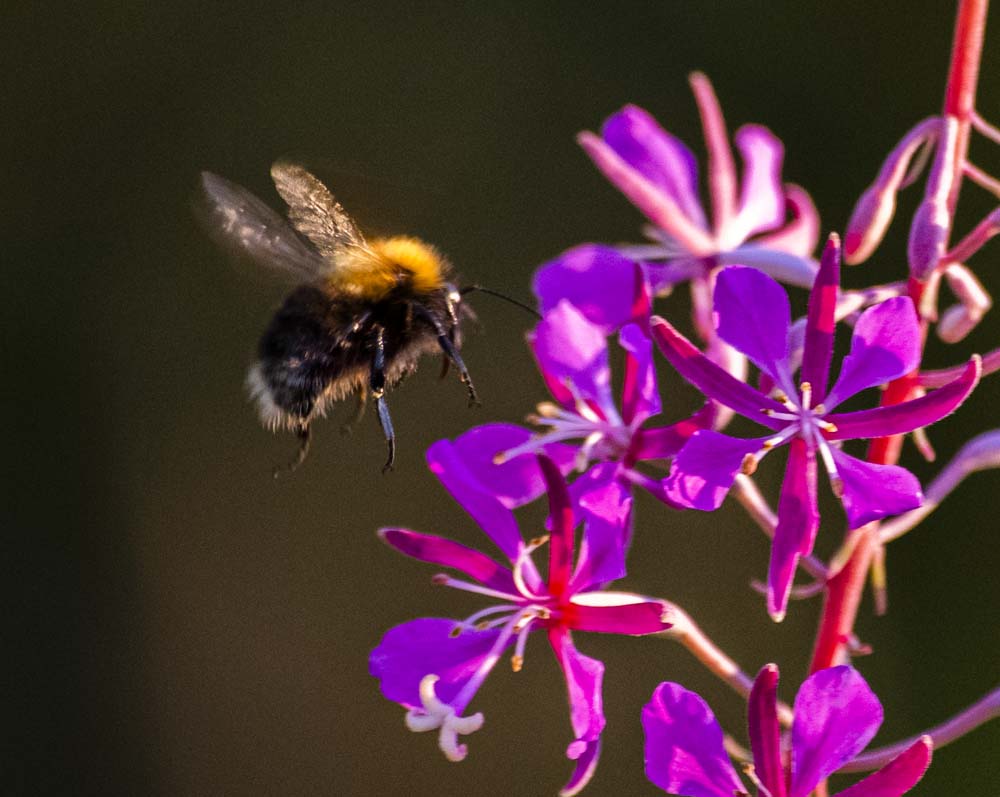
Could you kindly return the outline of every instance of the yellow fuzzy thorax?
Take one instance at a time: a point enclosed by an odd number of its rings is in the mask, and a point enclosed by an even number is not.
[[[366,248],[346,251],[338,257],[337,267],[332,277],[332,287],[339,291],[345,292],[370,301],[377,301],[384,298],[393,290],[403,285],[408,286],[414,293],[423,294],[439,290],[444,286],[447,267],[445,260],[433,247],[416,238],[408,237],[393,237],[370,240]]]

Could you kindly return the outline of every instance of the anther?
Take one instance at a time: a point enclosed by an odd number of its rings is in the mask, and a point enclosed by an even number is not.
[[[838,499],[843,498],[845,489],[843,479],[837,476],[830,479],[831,490]]]
[[[446,585],[449,581],[449,576],[442,573],[432,575],[431,580],[432,585]]]
[[[753,453],[745,455],[741,463],[741,473],[748,476],[752,475],[756,471],[758,464],[758,459]]]
[[[528,547],[533,550],[544,545],[548,543],[550,539],[550,535],[544,535],[530,539]]]
[[[553,418],[557,417],[561,414],[562,410],[559,406],[551,402],[542,402],[536,405],[536,411],[538,416],[542,418]]]
[[[522,669],[524,661],[523,656],[517,655],[513,655],[511,658],[511,665],[513,672],[520,672]]]
[[[811,401],[812,386],[810,382],[804,380],[800,385],[800,391],[803,407],[809,409]]]

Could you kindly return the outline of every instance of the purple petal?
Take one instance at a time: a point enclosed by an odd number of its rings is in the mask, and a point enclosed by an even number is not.
[[[517,560],[523,541],[513,514],[497,497],[486,491],[470,472],[468,468],[457,454],[450,440],[438,440],[427,449],[426,456],[428,466],[458,503],[473,517],[487,535],[512,562]]]
[[[894,297],[866,310],[857,321],[852,337],[850,353],[843,360],[839,376],[827,399],[827,409],[832,409],[843,401],[864,389],[887,383],[908,373],[919,365],[921,340],[918,320],[910,297]]]
[[[724,268],[718,275],[714,293],[714,305],[717,321],[717,330],[720,337],[751,360],[759,368],[766,373],[787,393],[792,394],[794,388],[788,368],[788,336],[790,324],[790,306],[786,292],[777,282],[756,269],[742,266]]]
[[[572,728],[576,739],[568,747],[567,756],[578,761],[583,757],[588,766],[588,779],[597,762],[588,763],[586,759],[596,753],[588,750],[589,746],[598,743],[605,724],[602,696],[603,663],[579,653],[573,645],[571,634],[564,627],[552,626],[549,630],[549,639],[563,672],[566,682]],[[579,767],[567,787],[579,781]],[[578,784],[573,787],[578,792],[583,784]]]
[[[607,119],[602,128],[602,136],[621,158],[671,198],[690,220],[702,228],[707,226],[698,194],[697,160],[684,143],[663,129],[648,112],[631,104]]]
[[[538,460],[547,489],[549,504],[549,518],[548,522],[550,530],[548,586],[549,593],[556,597],[563,597],[571,580],[574,552],[574,532],[575,524],[573,508],[565,480],[553,462],[546,457],[539,455]]]
[[[576,592],[597,587],[620,578],[626,574],[626,554],[631,540],[632,522],[632,498],[630,490],[617,477],[618,463],[608,462],[595,465],[574,481],[570,488],[570,493],[584,523],[584,528],[575,570],[571,584],[571,591]]]
[[[540,267],[534,276],[533,290],[539,301],[541,313],[547,314],[562,300],[568,301],[593,324],[599,326],[606,335],[629,322],[648,316],[648,312],[642,314],[641,295],[645,280],[642,269],[634,262],[610,247],[593,244],[585,244],[571,249]]]
[[[400,528],[383,528],[378,531],[380,538],[395,549],[406,555],[419,560],[459,570],[481,583],[494,589],[513,594],[518,594],[510,570],[498,564],[484,554],[448,539],[432,535],[424,534]]]
[[[785,407],[736,378],[706,357],[686,338],[664,319],[654,315],[651,321],[651,331],[654,339],[663,354],[680,375],[711,399],[716,401],[763,425],[775,430],[782,428],[784,424],[767,416],[763,411],[769,408],[772,412],[785,413]]]
[[[809,194],[799,186],[792,184],[784,185],[786,207],[790,212],[793,219],[779,229],[761,236],[755,239],[760,246],[785,252],[805,258],[809,257],[814,251],[819,239],[819,216]]]
[[[882,722],[883,716],[881,704],[860,674],[851,667],[844,665],[818,671],[804,682],[795,699],[792,733],[792,771],[790,797],[806,797],[820,781],[826,778],[862,751],[872,739]]]
[[[559,792],[559,797],[574,797],[581,792],[588,783],[596,770],[601,750],[601,741],[599,737],[597,740],[588,742],[580,741],[574,741],[567,749],[567,758],[577,761],[572,776]]]
[[[630,455],[632,461],[674,457],[686,442],[698,431],[710,428],[718,414],[717,404],[710,402],[689,418],[666,427],[642,428],[637,431],[633,439],[633,449]]]
[[[710,430],[703,430],[696,433],[681,450],[675,459],[665,486],[667,496],[680,505],[705,511],[715,510],[721,505],[743,463],[746,456],[760,450],[766,438],[749,439],[735,438]]]
[[[661,412],[661,405],[652,353],[652,340],[635,324],[630,324],[623,328],[619,335],[619,343],[625,351],[624,378],[622,392],[622,417],[625,423],[630,425],[635,421],[641,422]]]
[[[697,257],[708,256],[718,249],[716,242],[702,226],[688,218],[671,196],[662,190],[624,160],[601,138],[585,130],[577,135],[577,141],[605,177],[633,203],[651,222],[662,230],[688,253]]]
[[[782,223],[785,214],[783,189],[780,178],[783,155],[783,146],[780,140],[765,127],[757,125],[745,125],[736,132],[734,141],[741,154],[744,165],[740,199],[735,219],[721,232],[729,245],[737,245],[756,233],[773,229]]]
[[[826,415],[825,420],[834,424],[837,430],[826,435],[830,440],[867,439],[906,433],[931,424],[948,415],[960,406],[975,387],[981,374],[981,359],[975,354],[960,377],[943,387],[921,397],[898,404],[861,411]]]
[[[911,789],[922,777],[931,762],[932,741],[925,735],[883,768],[833,797],[898,797]]]
[[[529,339],[543,377],[550,386],[571,383],[577,395],[600,410],[607,417],[616,414],[611,392],[610,371],[606,338],[600,328],[592,324],[569,302],[562,301],[539,322]]]
[[[820,269],[816,276],[809,298],[801,372],[801,381],[810,383],[812,390],[812,406],[817,405],[825,400],[829,379],[830,363],[832,358],[836,320],[835,316],[840,280],[840,251],[839,238],[832,233],[822,255]]]
[[[530,430],[511,424],[489,424],[475,427],[456,438],[451,444],[451,453],[467,469],[469,478],[476,481],[483,492],[493,494],[507,509],[513,509],[535,500],[545,491],[545,485],[535,456],[528,453],[513,457],[499,465],[493,463],[496,455],[526,443],[533,436]],[[574,468],[576,448],[558,442],[541,447],[542,451],[557,464],[564,475]]]
[[[436,685],[436,694],[444,702],[451,702],[468,680],[492,654],[500,655],[501,651],[492,650],[501,633],[500,629],[480,630],[469,629],[453,636],[456,625],[455,621],[442,618],[422,618],[399,625],[386,632],[379,644],[369,656],[369,673],[379,679],[381,689],[386,698],[410,708],[420,707],[419,683],[427,674],[437,674],[440,679]]]
[[[758,673],[750,693],[748,710],[749,720],[749,730],[754,768],[759,779],[770,792],[771,797],[785,797],[786,793],[784,768],[782,764],[781,745],[781,731],[777,715],[777,688],[779,673],[776,665],[768,664]]]
[[[650,781],[668,793],[693,797],[732,797],[746,791],[727,756],[723,744],[723,733],[711,710],[701,697],[675,683],[659,684],[642,713],[642,722],[645,733],[645,772]]]
[[[832,447],[831,448],[843,489],[842,502],[847,515],[849,528],[855,529],[871,521],[905,512],[918,507],[924,502],[921,486],[916,477],[903,467],[891,465],[882,465],[865,462]]]
[[[663,620],[666,607],[662,601],[649,599],[639,595],[607,591],[579,593],[573,597],[569,605],[562,609],[562,622],[574,630],[632,635],[642,635],[661,632],[670,628],[672,624]]]
[[[819,515],[817,507],[816,482],[817,475],[815,453],[803,439],[796,437],[791,440],[788,462],[779,500],[777,525],[774,536],[768,578],[768,611],[776,622],[783,619],[798,559],[812,551],[819,524]]]

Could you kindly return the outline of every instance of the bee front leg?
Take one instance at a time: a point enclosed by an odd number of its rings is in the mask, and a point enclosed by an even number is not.
[[[453,340],[450,332],[445,330],[440,320],[429,310],[421,305],[415,305],[418,314],[433,326],[437,335],[438,343],[445,355],[455,366],[459,373],[460,377],[468,392],[470,406],[480,406],[481,404],[469,373]]]
[[[357,393],[357,403],[355,411],[352,417],[340,427],[341,434],[349,434],[353,431],[353,427],[364,417],[367,406],[368,392],[367,388],[361,386]]]
[[[391,419],[385,397],[386,378],[385,373],[385,359],[384,330],[380,326],[376,328],[374,346],[375,350],[371,365],[369,388],[372,396],[375,400],[379,422],[387,442],[388,450],[387,460],[383,468],[383,473],[392,469],[395,455],[395,437]]]
[[[311,429],[307,420],[299,424],[295,430],[296,436],[299,441],[299,449],[295,458],[284,467],[275,467],[271,473],[276,480],[284,471],[293,472],[303,463],[307,456],[309,451],[311,439]]]

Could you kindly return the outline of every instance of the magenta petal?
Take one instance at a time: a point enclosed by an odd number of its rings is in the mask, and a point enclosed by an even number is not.
[[[916,313],[909,297],[894,297],[866,310],[857,321],[852,337],[850,353],[843,359],[839,378],[827,397],[827,408],[831,409],[862,390],[889,382],[906,374],[916,368],[920,360],[920,330]]]
[[[636,461],[674,457],[684,444],[698,431],[710,428],[718,414],[718,405],[709,401],[703,408],[687,419],[665,427],[643,428],[637,430],[633,445],[632,458]]]
[[[899,466],[868,463],[848,455],[838,449],[830,448],[833,456],[843,488],[842,502],[847,515],[849,528],[855,529],[871,521],[905,512],[918,507],[924,502],[921,486],[916,477],[907,470]]]
[[[638,107],[630,105],[606,119],[601,132],[605,141],[626,162],[671,198],[691,221],[705,229],[706,223],[698,194],[697,161],[685,144],[663,129],[649,113]]]
[[[564,622],[572,629],[591,632],[642,635],[661,632],[670,628],[672,624],[664,621],[665,604],[661,601],[648,599],[638,595],[603,591],[575,595],[568,606],[563,609]]]
[[[514,509],[534,500],[544,493],[545,485],[535,456],[527,453],[513,457],[498,465],[494,461],[496,455],[526,443],[532,436],[531,430],[511,424],[496,423],[474,427],[451,442],[452,452],[468,471],[469,477],[476,480],[484,491],[493,494],[507,509]],[[556,463],[564,474],[574,469],[576,448],[556,442],[541,447],[545,454]]]
[[[785,203],[792,216],[792,220],[779,229],[761,236],[755,239],[760,246],[783,251],[805,258],[813,254],[819,239],[819,216],[814,204],[806,191],[797,185],[785,184]]]
[[[436,674],[440,678],[435,687],[437,696],[444,702],[450,702],[468,680],[490,656],[501,632],[498,628],[483,631],[468,629],[454,636],[455,621],[442,618],[422,618],[399,625],[386,632],[379,644],[369,655],[369,673],[379,679],[381,689],[386,698],[410,708],[420,707],[419,684],[427,674]]]
[[[572,776],[559,792],[559,797],[573,797],[581,792],[588,783],[596,770],[601,748],[601,740],[599,738],[593,741],[587,742],[576,740],[567,748],[566,756],[576,762]]]
[[[457,453],[450,440],[438,440],[427,449],[426,456],[428,466],[458,503],[472,516],[490,538],[511,561],[517,560],[523,541],[513,514],[500,500],[485,489],[475,478]]]
[[[781,745],[781,731],[777,715],[777,688],[779,673],[776,665],[768,664],[758,673],[750,693],[748,709],[749,730],[754,768],[760,780],[769,791],[772,797],[785,797],[786,793],[784,768],[782,764]]]
[[[547,383],[560,385],[569,381],[579,397],[588,400],[606,414],[615,412],[611,391],[610,370],[606,337],[600,328],[592,324],[569,302],[562,301],[539,322],[529,340],[540,369]]]
[[[574,514],[566,482],[553,462],[544,456],[539,456],[538,460],[547,488],[549,504],[549,526],[550,530],[548,588],[550,594],[561,598],[570,582],[574,553],[574,531],[575,523]]]
[[[689,797],[729,797],[746,792],[725,751],[723,744],[723,733],[711,710],[701,697],[675,683],[666,682],[659,685],[643,709],[641,718],[645,734],[645,770],[648,779],[667,793]]]
[[[792,771],[790,797],[806,797],[817,784],[852,759],[868,745],[882,723],[883,715],[881,704],[861,675],[851,667],[843,665],[816,672],[804,682],[795,699],[792,733]]]
[[[665,485],[666,496],[682,506],[708,511],[716,510],[722,503],[743,463],[746,455],[759,451],[766,438],[747,439],[735,438],[710,430],[703,430],[696,433],[681,450],[675,459]]]
[[[925,735],[883,768],[833,797],[898,797],[911,789],[922,777],[931,762],[932,746],[931,738]]]
[[[568,757],[577,759],[586,751],[586,745],[598,742],[605,725],[602,695],[603,663],[579,653],[574,646],[570,632],[563,627],[554,626],[549,628],[549,639],[563,672],[566,682],[572,728],[576,738],[567,751]]]
[[[402,553],[418,560],[459,570],[481,583],[494,589],[512,594],[517,594],[511,571],[495,562],[487,556],[475,550],[448,539],[399,528],[383,528],[377,533],[385,542]]]
[[[619,335],[619,344],[626,351],[622,392],[622,417],[626,425],[630,425],[635,421],[641,422],[661,412],[661,404],[652,352],[652,340],[635,324],[629,324],[622,329]]]
[[[835,234],[830,236],[821,259],[821,264],[809,297],[800,381],[809,383],[812,388],[812,406],[820,404],[826,398],[833,347],[836,320],[835,315],[840,281],[840,252],[839,239]]]
[[[571,249],[543,265],[536,271],[533,282],[533,290],[538,299],[543,315],[554,309],[560,301],[566,300],[579,310],[590,322],[602,328],[603,333],[608,334],[630,321],[637,320],[636,313],[637,293],[636,278],[643,279],[643,273],[634,262],[610,247],[594,244],[584,244]]]
[[[948,415],[960,406],[975,387],[981,374],[981,359],[975,354],[960,376],[943,387],[921,397],[898,404],[854,412],[826,415],[825,420],[834,424],[837,430],[826,434],[831,440],[867,439],[906,433],[931,424]]]
[[[780,179],[783,154],[783,146],[780,140],[764,126],[748,124],[742,127],[735,134],[734,141],[742,156],[744,167],[740,200],[735,218],[722,233],[727,242],[734,245],[740,243],[756,233],[773,229],[781,224],[785,215],[783,186]]]
[[[787,365],[788,354],[788,336],[790,324],[790,306],[786,292],[778,283],[756,269],[742,266],[724,268],[718,275],[714,293],[714,305],[717,321],[717,330],[720,337],[751,360],[759,368],[770,376],[787,394],[795,391]]]
[[[767,409],[780,414],[786,411],[782,405],[736,378],[710,360],[668,322],[655,315],[651,320],[651,331],[654,339],[664,356],[682,376],[710,399],[714,400],[767,427],[776,430],[783,426],[783,422],[768,417],[763,411]]]
[[[819,524],[816,490],[817,469],[814,451],[800,438],[796,437],[791,441],[787,466],[779,500],[777,525],[773,541],[768,578],[768,611],[774,620],[779,621],[784,617],[798,559],[812,551]]]
[[[570,492],[584,525],[576,565],[571,584],[571,591],[576,592],[598,587],[626,575],[626,555],[631,540],[632,524],[632,498],[630,490],[617,476],[619,464],[607,461],[593,466],[570,485]]]

